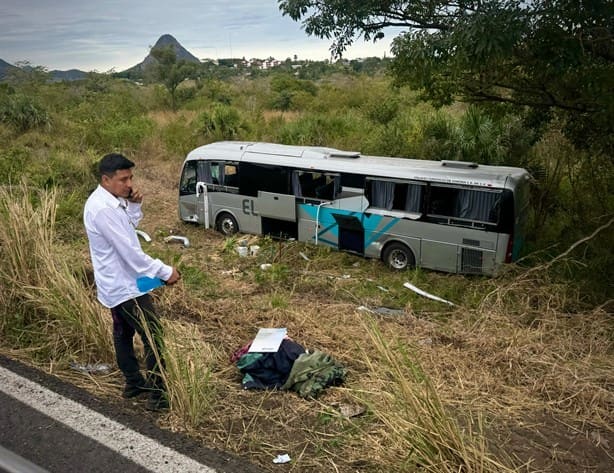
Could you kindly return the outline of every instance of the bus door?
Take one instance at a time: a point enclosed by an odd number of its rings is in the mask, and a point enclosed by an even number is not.
[[[179,211],[181,220],[197,223],[202,223],[204,215],[199,212],[198,206],[197,185],[199,182],[197,167],[198,167],[198,161],[187,161],[182,171],[179,188]]]
[[[199,181],[196,188],[197,205],[196,206],[197,214],[203,223],[206,229],[211,227],[210,223],[209,200],[208,195],[208,191],[206,183]]]
[[[338,249],[348,251],[364,255],[364,229],[360,219],[355,216],[332,213],[332,215],[338,226]]]
[[[261,220],[262,234],[283,238],[297,238],[298,234],[296,211],[296,199],[294,195],[275,193],[262,191],[258,191],[257,204],[256,204]]]

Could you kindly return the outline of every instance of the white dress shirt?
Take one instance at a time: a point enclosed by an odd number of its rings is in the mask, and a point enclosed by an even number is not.
[[[172,276],[172,267],[144,253],[139,242],[135,229],[142,218],[141,204],[132,202],[116,197],[99,185],[87,200],[84,209],[84,223],[89,241],[89,245],[97,290],[97,297],[102,305],[111,308],[143,294],[137,287],[136,280],[139,276],[156,277],[166,281]]]

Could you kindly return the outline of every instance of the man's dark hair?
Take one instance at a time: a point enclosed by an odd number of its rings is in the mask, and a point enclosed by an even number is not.
[[[98,169],[100,176],[105,175],[110,177],[114,175],[116,171],[121,170],[130,169],[136,165],[131,161],[121,154],[117,153],[112,153],[104,156],[99,162]]]

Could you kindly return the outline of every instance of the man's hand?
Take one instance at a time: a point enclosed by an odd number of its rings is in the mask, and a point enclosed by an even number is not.
[[[130,192],[129,197],[128,195],[127,200],[130,202],[138,203],[142,203],[143,198],[143,194],[142,193],[139,189],[133,188]]]
[[[173,267],[172,269],[172,273],[169,279],[167,280],[166,281],[166,285],[172,285],[176,283],[181,277],[181,275],[177,269]]]

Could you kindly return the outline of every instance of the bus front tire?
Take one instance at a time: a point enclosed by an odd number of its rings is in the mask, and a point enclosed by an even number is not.
[[[231,236],[238,232],[238,224],[236,220],[232,215],[227,213],[223,213],[218,217],[217,222],[217,226],[218,230],[225,236]]]
[[[385,247],[382,259],[389,267],[395,270],[403,270],[415,267],[415,257],[412,251],[405,245],[401,243],[392,243]]]

